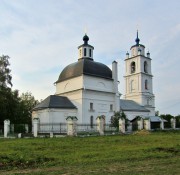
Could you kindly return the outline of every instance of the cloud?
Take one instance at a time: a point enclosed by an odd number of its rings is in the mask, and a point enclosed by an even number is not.
[[[180,17],[180,13],[176,7],[180,7],[180,1],[176,0],[172,2],[167,1],[163,1],[163,6],[161,1],[150,0],[144,1],[145,0],[131,1],[113,0],[109,1],[99,0],[86,1],[80,0],[76,2],[72,0],[47,0],[29,1],[7,0],[1,2],[0,10],[1,12],[0,18],[1,22],[0,37],[0,49],[1,53],[9,55],[11,58],[10,62],[12,71],[14,88],[20,89],[22,91],[31,91],[36,98],[41,99],[56,92],[52,82],[56,81],[60,73],[65,66],[73,62],[77,61],[78,57],[77,47],[82,43],[82,38],[84,34],[84,27],[87,26],[90,39],[89,43],[95,47],[94,54],[94,60],[111,66],[112,60],[117,60],[119,64],[119,75],[120,83],[119,88],[120,92],[124,94],[124,62],[125,54],[135,42],[137,23],[139,27],[140,42],[146,46],[150,51],[152,59],[152,70],[154,77],[154,92],[156,96],[156,101],[157,109],[162,109],[161,113],[168,112],[162,108],[167,104],[178,101],[179,87],[178,75],[180,74],[179,52],[180,28],[180,24],[178,20]],[[174,108],[169,108],[169,112],[177,114],[179,105]]]

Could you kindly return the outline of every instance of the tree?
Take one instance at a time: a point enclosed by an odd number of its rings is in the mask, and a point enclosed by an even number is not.
[[[11,70],[9,68],[10,65],[9,60],[10,57],[6,55],[2,55],[1,57],[0,55],[0,87],[3,88],[1,87],[7,88],[7,87],[9,84],[12,88],[12,81],[11,83],[12,78],[11,74],[10,76]]]
[[[114,116],[111,117],[111,121],[110,121],[112,126],[118,129],[119,127],[119,119],[125,119],[125,123],[127,123],[127,118],[124,112],[122,111],[117,111],[119,112],[114,112]]]
[[[169,114],[162,114],[159,116],[163,119],[167,120],[168,121],[164,123],[165,127],[170,128],[171,128],[171,118],[175,117]]]
[[[159,111],[155,111],[155,116],[159,116]]]
[[[11,92],[12,82],[11,83],[12,78],[11,74],[10,76],[11,70],[9,68],[10,65],[9,60],[9,56],[5,55],[1,55],[3,56],[0,56],[0,125],[3,125],[3,121],[6,119],[10,119],[11,118],[13,113],[13,109],[14,105],[16,105],[13,100],[14,100],[15,95],[16,94]]]
[[[176,118],[176,128],[180,128],[180,115],[178,115],[174,118]]]
[[[18,90],[14,90],[14,91],[11,89],[12,85],[13,85],[11,81],[12,80],[11,71],[9,67],[10,65],[9,60],[10,58],[11,57],[2,55],[1,57],[0,55],[0,125],[2,126],[5,119],[9,119],[11,122],[12,123],[16,123],[18,124],[23,123],[30,124],[31,122],[31,111],[32,109],[38,102],[32,95],[30,92],[23,93],[20,97],[19,95],[19,91]]]
[[[13,91],[9,88],[1,87],[0,92],[0,125],[3,125],[4,120],[7,119],[8,119],[12,121],[13,121],[15,117],[16,118],[17,113],[17,109],[19,102],[18,95],[18,91],[16,90]]]
[[[22,93],[21,97],[20,95],[19,113],[22,115],[20,116],[18,121],[21,121],[21,123],[25,123],[30,124],[31,122],[31,113],[33,108],[39,103],[38,100],[35,99],[31,92],[25,92],[27,93]]]

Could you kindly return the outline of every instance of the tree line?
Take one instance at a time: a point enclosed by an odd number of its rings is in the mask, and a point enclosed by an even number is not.
[[[10,66],[10,62],[9,61],[10,57],[6,55],[2,55],[1,57],[0,55],[0,125],[2,126],[4,122],[5,119],[10,119],[11,123],[18,124],[31,124],[31,111],[33,108],[38,102],[30,92],[26,92],[21,94],[19,94],[19,90],[12,90],[12,86],[13,86],[12,82],[12,78]]]

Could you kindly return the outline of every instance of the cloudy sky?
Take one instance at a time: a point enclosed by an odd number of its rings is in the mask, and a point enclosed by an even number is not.
[[[180,114],[180,18],[180,0],[93,0],[33,0],[0,0],[0,55],[10,55],[10,59],[13,81],[13,89],[19,89],[20,93],[29,91],[34,95],[36,99],[43,99],[50,95],[55,93],[55,86],[52,84],[57,80],[60,73],[65,66],[78,60],[78,52],[77,47],[82,44],[82,38],[87,27],[87,33],[90,38],[89,43],[95,47],[94,54],[94,60],[106,64],[110,66],[113,60],[117,60],[119,64],[119,76],[120,84],[119,91],[124,95],[124,62],[125,54],[135,42],[136,33],[137,27],[139,30],[140,43],[145,45],[151,54],[154,91],[156,104],[156,110],[159,110],[161,114],[165,114],[169,113],[173,115]]]

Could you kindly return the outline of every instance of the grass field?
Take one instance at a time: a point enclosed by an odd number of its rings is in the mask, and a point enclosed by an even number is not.
[[[115,175],[124,174],[122,175],[131,174],[129,175],[138,174],[162,174],[160,175],[180,174],[180,131],[170,131],[168,132],[156,132],[150,133],[144,132],[140,132],[134,135],[99,136],[95,137],[88,137],[82,138],[78,137],[74,138],[67,137],[63,138],[48,138],[26,139],[0,139],[0,174],[27,174],[40,175],[47,174],[86,175],[90,174],[95,175],[103,175],[108,174]]]

